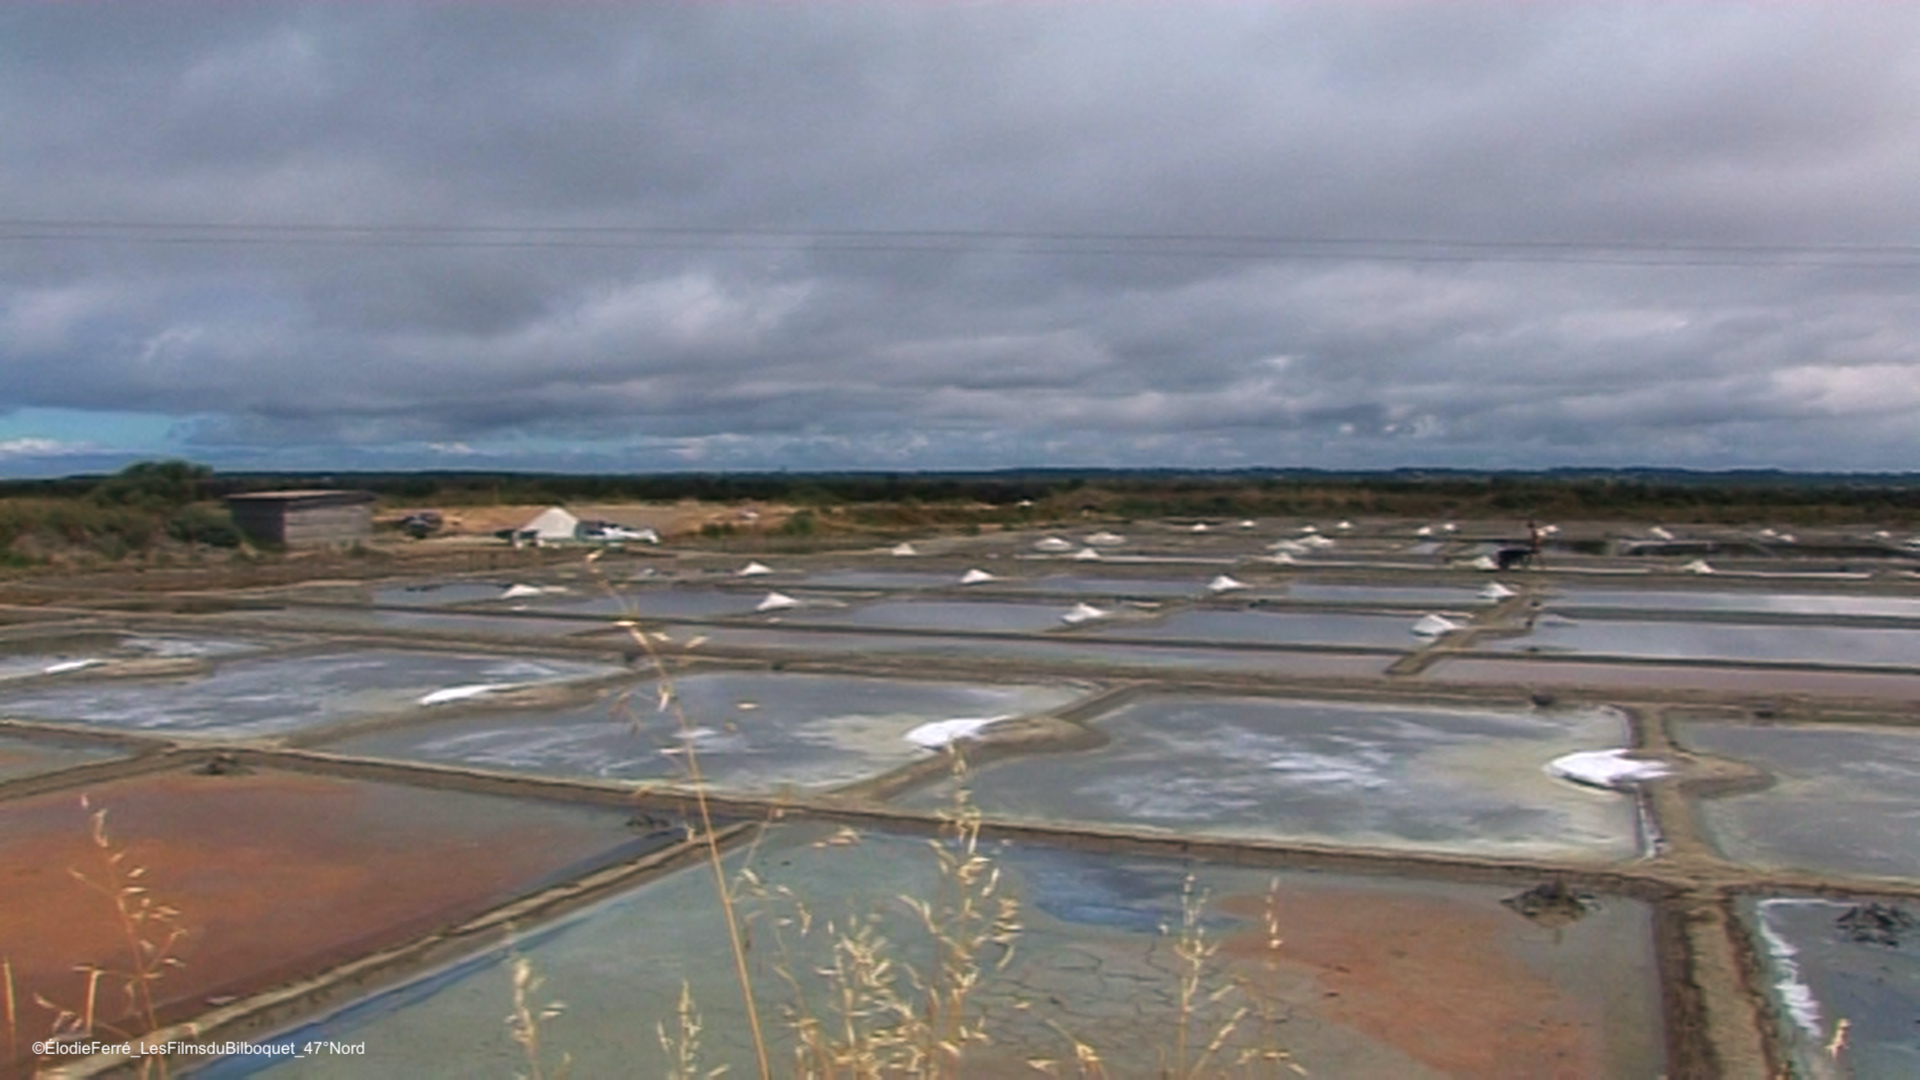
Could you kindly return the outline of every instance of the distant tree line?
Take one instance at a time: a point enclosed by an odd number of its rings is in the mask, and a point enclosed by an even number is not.
[[[1861,524],[1904,529],[1920,525],[1920,474],[1801,474],[1764,470],[1709,472],[1652,469],[1495,472],[1408,469],[1376,472],[1297,470],[1019,470],[976,472],[767,472],[600,475],[456,472],[334,473],[215,473],[201,464],[167,461],[138,463],[112,476],[0,481],[0,561],[17,563],[66,545],[114,558],[171,544],[233,546],[241,541],[218,500],[231,494],[280,488],[341,487],[374,491],[389,507],[451,507],[496,504],[568,504],[684,500],[785,503],[809,511],[793,528],[837,527],[904,528],[1047,523],[1095,515],[1111,519],[1379,515],[1414,518],[1585,520],[1685,523]]]

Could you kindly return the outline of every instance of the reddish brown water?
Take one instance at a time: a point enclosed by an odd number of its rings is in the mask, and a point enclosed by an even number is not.
[[[180,961],[154,987],[162,1019],[199,1011],[209,999],[256,991],[474,915],[559,873],[615,851],[630,840],[622,814],[375,783],[275,772],[216,777],[180,772],[105,783],[88,792],[93,807],[106,809],[112,850],[126,852],[116,870],[128,885],[136,867],[150,898],[180,910],[177,919],[147,923],[141,936],[159,941],[175,926],[185,932],[168,952]],[[133,946],[108,888],[116,869],[90,837],[89,814],[70,791],[0,805],[0,952],[10,960],[21,1001],[37,992],[64,1007],[80,1008],[88,981],[75,967],[127,970]],[[129,1015],[123,977],[107,976],[99,986],[98,1011],[117,1019]],[[30,1007],[20,1023],[22,1037],[44,1031],[47,1017]]]

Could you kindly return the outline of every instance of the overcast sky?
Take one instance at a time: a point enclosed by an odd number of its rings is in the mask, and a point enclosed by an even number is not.
[[[233,468],[918,469],[1044,466],[1546,467],[1565,464],[1920,470],[1920,5],[1897,3],[1017,2],[135,3],[0,5],[0,475],[64,475],[167,454]]]

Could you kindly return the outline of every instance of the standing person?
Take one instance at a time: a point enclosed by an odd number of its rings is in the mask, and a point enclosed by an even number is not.
[[[1529,536],[1529,548],[1528,565],[1530,569],[1540,569],[1544,568],[1542,559],[1543,533],[1539,525],[1533,520],[1529,520],[1528,524]]]

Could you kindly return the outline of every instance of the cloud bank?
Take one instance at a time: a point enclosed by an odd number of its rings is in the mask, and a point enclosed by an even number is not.
[[[13,5],[0,15],[0,206],[0,409],[0,471],[36,460],[33,409],[101,417],[95,444],[122,446],[113,416],[165,417],[169,434],[146,449],[246,467],[945,468],[1051,465],[1539,467],[1571,463],[1911,470],[1920,393],[1920,51],[1920,10],[1900,5],[1125,4],[185,4]]]

